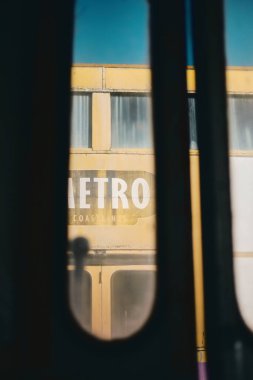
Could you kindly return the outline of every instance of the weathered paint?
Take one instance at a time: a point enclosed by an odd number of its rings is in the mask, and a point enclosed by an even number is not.
[[[137,91],[144,91],[151,92],[151,74],[150,69],[136,68],[105,68],[105,88],[109,90],[117,90],[132,91],[136,90]]]
[[[103,69],[100,67],[73,67],[71,73],[71,87],[74,89],[82,89],[86,90],[89,89],[94,90],[103,88],[102,87],[102,81]]]

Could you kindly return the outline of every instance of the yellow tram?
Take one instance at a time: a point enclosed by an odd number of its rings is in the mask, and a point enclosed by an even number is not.
[[[144,67],[74,66],[72,70],[72,121],[69,187],[68,195],[69,205],[69,241],[82,236],[89,240],[90,250],[85,267],[86,275],[85,294],[80,297],[88,302],[80,312],[80,301],[76,301],[76,308],[73,303],[73,310],[80,324],[95,335],[104,339],[124,337],[136,331],[144,323],[151,311],[154,295],[155,273],[155,224],[154,173],[154,155],[152,147],[150,101],[150,70]],[[132,130],[129,135],[126,127],[121,136],[118,129],[119,119],[128,118],[127,123],[132,123]],[[73,283],[75,276],[75,266],[70,264],[71,278]],[[86,134],[84,143],[80,142],[80,136]],[[70,301],[75,299],[74,289]],[[82,123],[86,114],[86,126]],[[134,120],[140,110],[139,119]]]
[[[150,313],[155,295],[155,262],[156,248],[155,235],[156,219],[155,214],[154,153],[152,145],[152,139],[150,95],[151,90],[150,69],[145,66],[107,65],[74,65],[72,69],[72,101],[71,138],[68,197],[69,218],[68,235],[70,242],[81,237],[89,240],[89,252],[81,269],[82,279],[76,275],[77,266],[70,247],[69,252],[69,266],[70,304],[74,315],[79,324],[87,331],[102,339],[112,339],[126,337],[134,333],[145,323]],[[187,69],[187,80],[189,96],[190,132],[190,159],[193,249],[194,265],[198,362],[205,362],[202,261],[199,163],[197,146],[194,105],[195,76],[193,67]],[[227,82],[228,92],[236,96],[253,92],[253,69],[227,68]],[[236,149],[232,145],[231,157],[250,156],[250,148]]]

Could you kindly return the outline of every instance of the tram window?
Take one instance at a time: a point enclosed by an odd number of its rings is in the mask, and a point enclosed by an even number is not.
[[[83,270],[83,268],[79,269],[75,268],[71,268],[69,271],[69,279],[70,305],[75,318],[82,328],[83,328],[87,331],[91,331],[91,317],[92,313],[91,312],[92,308],[91,297],[92,281],[91,276],[88,272]]]
[[[137,331],[143,324],[150,313],[152,307],[154,295],[150,289],[154,289],[155,275],[154,271],[143,271],[139,270],[135,271],[126,271],[122,270],[114,273],[111,279],[111,303],[112,307],[111,324],[112,338],[125,337],[130,335]]]
[[[198,149],[197,140],[196,120],[196,103],[195,98],[193,95],[189,95],[188,98],[188,106],[189,118],[190,136],[190,149]]]
[[[72,95],[71,121],[71,148],[87,148],[91,147],[91,98],[90,94],[88,94],[80,93],[82,94],[74,93]]]
[[[144,95],[124,95],[112,95],[111,98],[112,132],[112,148],[152,148],[152,136],[151,113],[151,97]]]
[[[253,96],[228,96],[228,113],[229,121],[230,149],[243,150],[253,150]]]

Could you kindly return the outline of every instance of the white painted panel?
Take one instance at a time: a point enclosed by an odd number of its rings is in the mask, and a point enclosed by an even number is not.
[[[253,157],[230,157],[231,187],[231,199],[233,234],[233,240],[234,252],[253,252]]]
[[[244,320],[250,329],[253,330],[253,257],[235,257],[234,260],[235,282],[236,286],[236,292],[239,308]]]

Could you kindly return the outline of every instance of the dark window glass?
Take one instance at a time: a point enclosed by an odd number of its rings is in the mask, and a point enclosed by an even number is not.
[[[91,147],[91,98],[90,94],[81,94],[73,93],[72,96],[71,121],[71,148],[86,148]]]
[[[143,271],[139,270],[133,271],[128,271],[124,270],[122,271],[118,271],[113,274],[111,280],[111,297],[112,309],[111,324],[112,338],[122,337],[126,337],[138,330],[143,324],[150,313],[152,306],[154,297],[155,275],[155,271]]]
[[[69,271],[69,275],[70,305],[75,318],[80,325],[87,331],[91,331],[92,324],[91,323],[91,310],[92,305],[91,298],[91,290],[92,282],[90,274],[82,269],[77,269]]]
[[[196,120],[196,106],[195,97],[191,95],[188,98],[188,106],[189,118],[190,136],[190,149],[198,149],[197,140]]]

